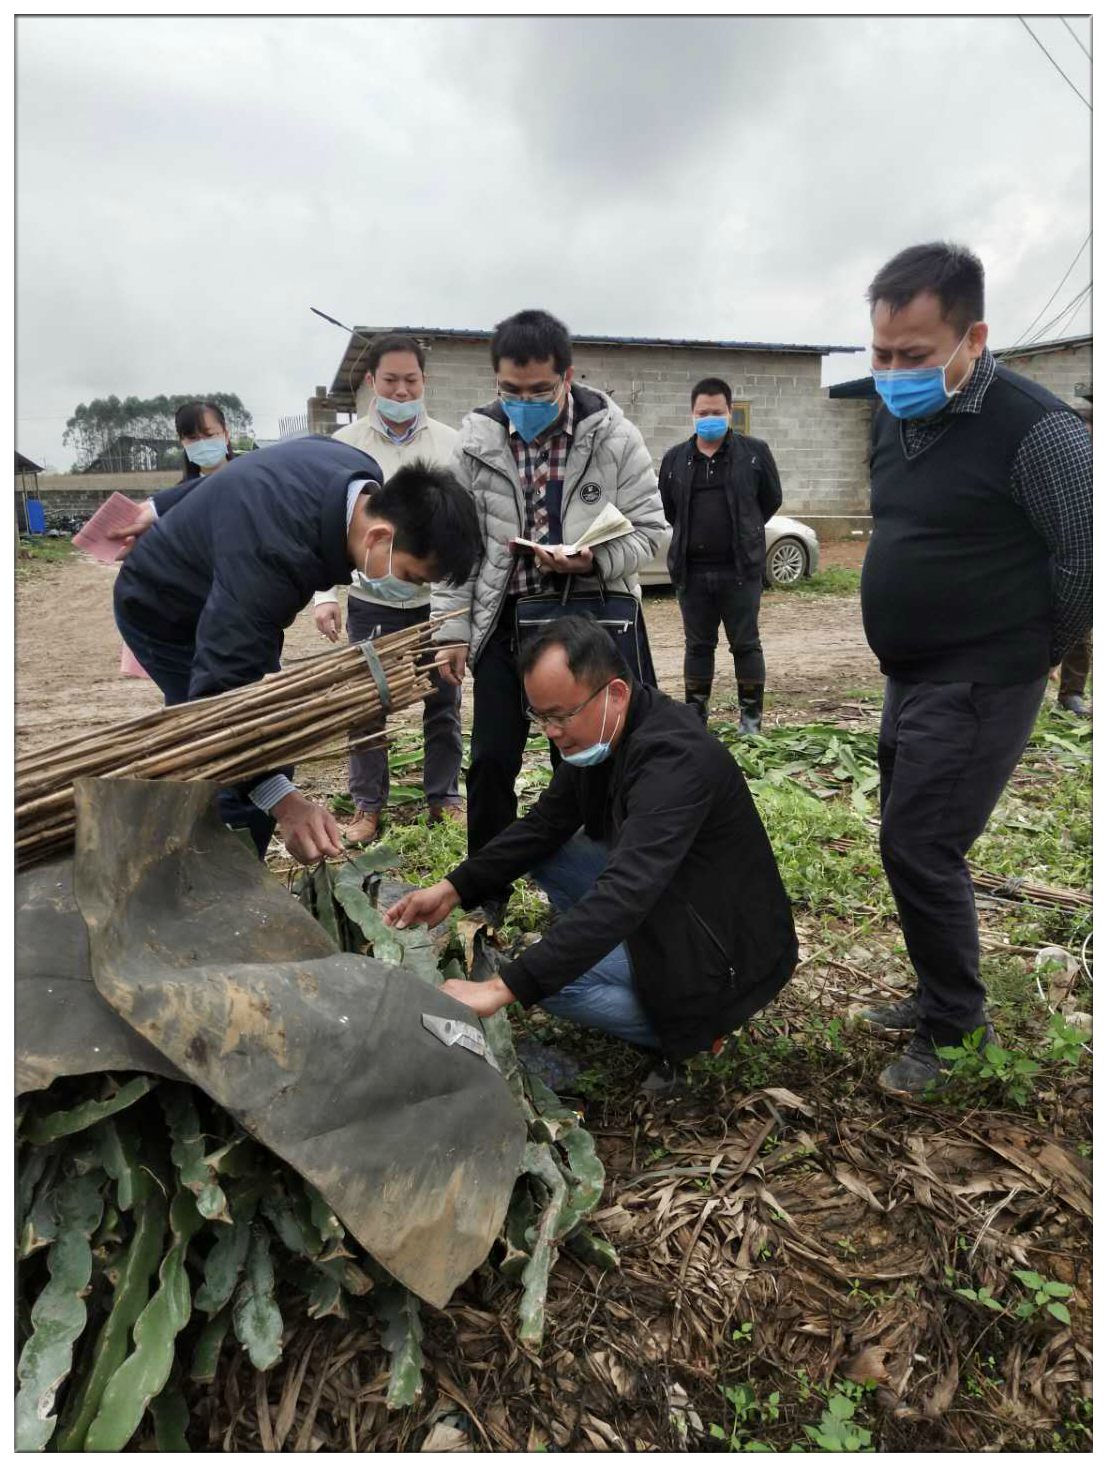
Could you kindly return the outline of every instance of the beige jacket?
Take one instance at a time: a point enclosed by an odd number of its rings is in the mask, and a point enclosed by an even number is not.
[[[632,532],[594,548],[594,559],[608,589],[639,594],[638,569],[653,557],[667,527],[651,458],[638,429],[608,395],[573,383],[575,430],[566,462],[562,498],[562,526],[565,543],[573,543],[607,504],[612,504],[632,522]],[[436,641],[469,643],[468,664],[474,667],[505,598],[515,558],[507,542],[524,531],[524,497],[514,457],[508,443],[508,424],[502,405],[494,402],[465,416],[453,464],[454,474],[473,497],[483,533],[483,554],[470,580],[460,588],[436,584],[432,589],[432,612],[450,617],[435,633]],[[582,578],[582,587],[596,582],[591,578]]]
[[[439,467],[449,467],[459,436],[458,430],[431,418],[426,418],[410,440],[401,445],[394,443],[381,426],[374,402],[367,415],[331,435],[337,441],[348,443],[372,456],[381,468],[385,482],[399,468],[415,459],[421,459]],[[360,590],[358,571],[352,573],[349,595],[371,604],[386,604]],[[315,605],[338,601],[337,588],[314,594]],[[404,603],[406,607],[426,606],[430,600],[430,588],[426,587],[422,594]]]

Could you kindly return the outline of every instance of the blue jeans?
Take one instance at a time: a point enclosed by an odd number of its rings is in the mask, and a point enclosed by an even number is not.
[[[136,658],[163,694],[167,707],[187,702],[195,645],[171,643],[155,638],[122,618],[116,610],[116,621],[119,632]],[[269,843],[276,826],[276,820],[248,800],[244,787],[233,787],[221,791],[218,797],[219,816],[232,828],[246,828],[253,840],[260,859],[264,860]]]
[[[660,1041],[639,1000],[634,985],[629,957],[624,943],[619,945],[582,975],[555,994],[542,1000],[540,1006],[555,1016],[611,1034],[619,1039],[651,1049],[661,1049]],[[528,875],[542,888],[559,914],[568,910],[592,889],[607,863],[607,846],[589,838],[581,828],[560,850],[533,869]]]

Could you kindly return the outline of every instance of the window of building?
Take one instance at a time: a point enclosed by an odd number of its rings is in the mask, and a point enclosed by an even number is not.
[[[750,404],[747,400],[743,402],[733,401],[731,412],[731,428],[740,433],[748,435],[750,431]]]

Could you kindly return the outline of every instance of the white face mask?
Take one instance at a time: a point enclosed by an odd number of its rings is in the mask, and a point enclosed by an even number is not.
[[[392,558],[394,539],[393,534],[390,544],[388,570],[386,576],[375,578],[368,576],[368,559],[371,548],[367,549],[362,569],[359,573],[363,591],[381,601],[399,605],[405,604],[420,594],[421,588],[415,584],[400,579],[392,574]]]

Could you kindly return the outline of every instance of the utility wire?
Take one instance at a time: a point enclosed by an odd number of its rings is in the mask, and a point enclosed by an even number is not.
[[[1091,104],[1083,95],[1056,61],[1046,47],[1035,34],[1023,17],[1019,16],[1020,22],[1034,41],[1043,52],[1052,65],[1089,110],[1091,110]]]
[[[1058,285],[1034,319],[1011,346],[1017,346],[1032,330],[1053,301],[1068,278],[1084,250],[1092,237],[1092,230],[1088,235],[1080,247]]]
[[[1062,320],[1069,315],[1089,296],[1092,289],[1092,284],[1090,281],[1058,314],[1044,325],[1025,345],[1032,345],[1039,341]]]
[[[1060,16],[1062,23],[1087,57],[1091,62],[1092,58],[1091,53],[1086,49],[1075,32],[1064,17]]]

